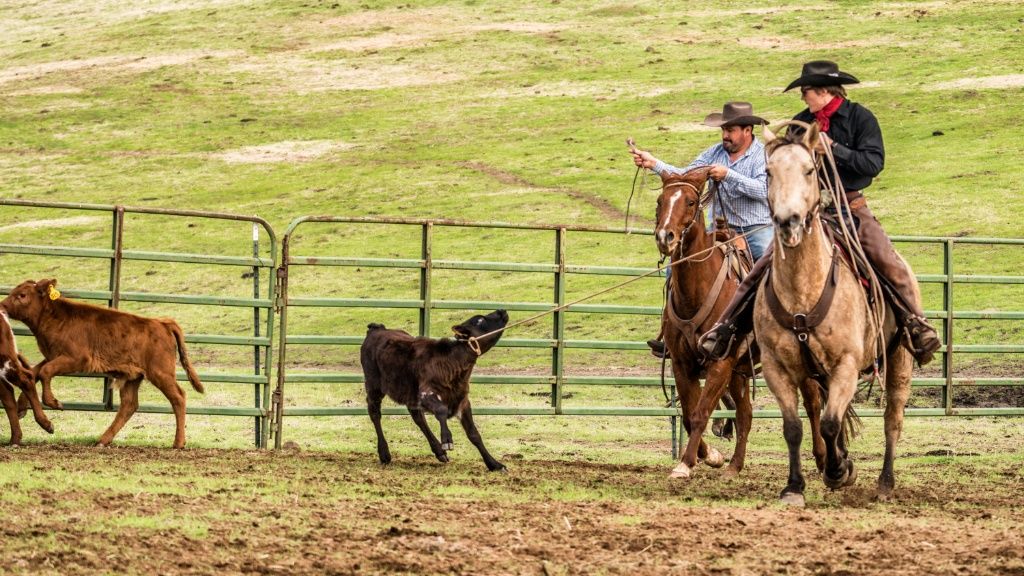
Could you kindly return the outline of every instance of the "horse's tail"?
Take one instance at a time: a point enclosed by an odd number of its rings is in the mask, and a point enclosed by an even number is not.
[[[852,439],[858,436],[863,426],[863,422],[856,412],[852,402],[852,400],[846,410],[844,418],[844,429],[848,440]]]

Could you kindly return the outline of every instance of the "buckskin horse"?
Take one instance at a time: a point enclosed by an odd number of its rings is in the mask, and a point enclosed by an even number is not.
[[[707,465],[717,468],[725,463],[719,451],[705,443],[702,436],[711,413],[728,387],[736,404],[736,446],[726,473],[733,476],[743,469],[747,439],[751,427],[752,409],[747,384],[751,376],[752,366],[746,345],[735,346],[732,355],[722,360],[705,362],[696,339],[708,329],[730,300],[738,285],[739,255],[733,244],[715,244],[714,232],[707,233],[701,197],[711,167],[700,167],[681,174],[662,175],[662,191],[657,201],[655,239],[660,252],[673,261],[664,317],[664,341],[670,357],[685,428],[689,436],[687,445],[670,478],[688,478],[701,457]],[[705,376],[705,386],[701,389],[700,376]]]
[[[857,475],[846,449],[847,424],[860,370],[874,366],[879,328],[888,336],[892,323],[890,310],[881,329],[872,319],[865,291],[818,218],[823,194],[818,180],[819,132],[817,124],[809,125],[790,120],[782,125],[800,125],[802,134],[789,129],[783,138],[766,128],[764,132],[769,179],[768,198],[776,228],[776,248],[768,275],[757,294],[754,311],[754,328],[760,349],[764,377],[782,412],[784,436],[789,449],[789,479],[779,498],[785,503],[802,507],[805,484],[800,467],[802,424],[797,411],[797,390],[813,393],[819,382],[827,398],[821,413],[820,432],[825,444],[824,484],[833,490],[854,484]],[[879,499],[888,498],[895,485],[893,466],[895,446],[901,432],[904,408],[909,395],[912,364],[910,353],[891,336],[886,340],[885,353],[887,364],[884,385],[887,403],[884,416],[886,450],[877,486]],[[816,410],[808,409],[814,433]]]

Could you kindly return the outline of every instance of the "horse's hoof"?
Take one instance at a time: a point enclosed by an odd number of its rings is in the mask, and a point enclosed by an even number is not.
[[[449,459],[445,453],[435,455],[437,459],[437,460],[443,463],[448,463]]]
[[[856,483],[857,477],[857,473],[856,469],[853,464],[852,460],[850,460],[847,472],[847,477],[843,484],[844,487],[852,486]]]
[[[449,442],[445,443],[444,442],[441,446],[442,450],[448,451],[453,450],[453,443]]]
[[[726,478],[735,478],[740,474],[740,470],[731,466],[729,466],[723,471],[722,476]]]
[[[690,477],[692,472],[691,468],[686,464],[681,462],[675,466],[670,474],[669,478],[682,478],[686,479]]]
[[[24,418],[27,415],[28,411],[27,409],[23,409],[18,411],[18,416],[19,420]]]
[[[50,421],[40,422],[37,421],[37,424],[45,431],[49,434],[54,434],[54,427]]]
[[[780,498],[781,503],[790,506],[803,508],[805,505],[805,500],[803,494],[790,492],[784,492]]]
[[[63,405],[60,401],[55,398],[51,398],[50,400],[44,399],[42,403],[47,407],[53,409],[58,410],[62,410],[64,409]]]
[[[716,449],[709,446],[707,455],[704,459],[704,463],[713,468],[719,468],[723,466],[725,461],[724,456]]]

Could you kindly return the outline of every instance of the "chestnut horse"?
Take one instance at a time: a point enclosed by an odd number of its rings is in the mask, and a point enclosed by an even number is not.
[[[820,432],[825,444],[824,484],[835,489],[853,484],[857,476],[847,451],[845,427],[861,370],[873,366],[877,353],[878,322],[872,319],[865,291],[826,233],[818,216],[822,195],[817,175],[818,126],[789,121],[783,125],[800,125],[804,132],[782,138],[766,128],[764,133],[769,177],[768,198],[776,228],[776,246],[769,273],[757,294],[754,312],[754,327],[760,350],[764,376],[782,411],[784,436],[789,450],[789,479],[780,496],[784,503],[803,506],[805,482],[800,469],[802,426],[797,409],[797,390],[816,390],[820,381],[827,399],[820,416]],[[886,446],[883,467],[878,482],[879,498],[888,497],[895,485],[893,466],[895,446],[902,428],[903,412],[909,394],[912,364],[910,353],[889,338],[885,347],[887,366],[884,384],[887,403],[884,415]],[[808,408],[814,431],[818,411]],[[890,310],[884,326],[892,325]]]
[[[742,470],[752,417],[752,408],[747,386],[752,370],[747,344],[735,346],[732,355],[722,360],[704,362],[696,339],[709,329],[729,302],[737,287],[739,254],[732,245],[720,244],[716,249],[714,234],[707,232],[701,198],[710,168],[702,167],[680,174],[662,175],[662,192],[657,201],[655,238],[660,252],[673,261],[664,316],[664,341],[670,356],[685,428],[689,436],[687,446],[670,477],[687,478],[701,457],[708,466],[720,467],[725,463],[721,453],[704,442],[702,437],[711,413],[728,387],[736,404],[736,447],[726,474],[734,475]],[[706,383],[702,390],[699,379],[703,375]]]

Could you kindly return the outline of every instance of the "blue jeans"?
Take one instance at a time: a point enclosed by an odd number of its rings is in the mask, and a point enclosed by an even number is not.
[[[745,237],[752,257],[755,262],[760,259],[772,242],[774,237],[774,227],[770,225],[760,230],[752,233]],[[731,227],[738,233],[742,234],[761,227],[764,225],[752,225],[743,227],[739,226]]]

